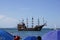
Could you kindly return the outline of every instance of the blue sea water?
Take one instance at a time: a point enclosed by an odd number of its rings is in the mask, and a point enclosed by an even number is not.
[[[52,29],[49,29],[45,28],[40,31],[19,31],[15,28],[5,28],[1,30],[4,30],[10,33],[10,34],[19,36],[23,39],[24,39],[28,36],[41,36],[41,37],[45,34],[50,31],[52,31]]]

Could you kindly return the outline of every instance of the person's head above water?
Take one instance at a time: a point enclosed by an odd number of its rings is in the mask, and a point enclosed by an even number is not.
[[[40,36],[39,37],[38,35],[37,40],[42,40]]]
[[[14,40],[20,40],[22,38],[19,36],[14,36]]]

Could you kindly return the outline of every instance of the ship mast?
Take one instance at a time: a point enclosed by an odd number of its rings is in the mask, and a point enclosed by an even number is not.
[[[22,19],[22,25],[24,23],[24,19]]]
[[[28,29],[28,17],[26,20],[27,27]]]
[[[34,22],[33,24],[34,20],[33,22],[34,18],[32,16],[32,29],[34,25],[33,26]]]
[[[40,24],[39,17],[38,19],[38,26]]]
[[[43,18],[43,25],[44,23],[44,16]]]

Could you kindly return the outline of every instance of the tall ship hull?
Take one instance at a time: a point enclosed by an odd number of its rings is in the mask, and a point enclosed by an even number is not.
[[[46,24],[43,25],[34,27],[35,28],[25,28],[27,27],[23,28],[22,28],[18,26],[18,31],[41,31],[42,29]],[[20,26],[21,26],[21,25],[20,24]]]

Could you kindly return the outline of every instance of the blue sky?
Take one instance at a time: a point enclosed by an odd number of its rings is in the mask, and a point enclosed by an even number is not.
[[[36,21],[38,17],[41,19],[42,19],[42,17],[46,18],[44,19],[47,20],[47,26],[44,27],[50,28],[54,28],[54,24],[55,25],[59,28],[60,28],[60,0],[0,0],[0,28],[10,28],[14,27],[15,28],[16,27],[18,22],[20,21],[17,21],[22,19],[22,18],[26,19],[28,16],[29,20],[31,20],[31,17],[34,17],[35,19]],[[31,22],[32,21],[30,21],[30,22]],[[35,21],[35,23],[36,23],[36,22]],[[41,20],[40,20],[40,21],[41,21]]]

